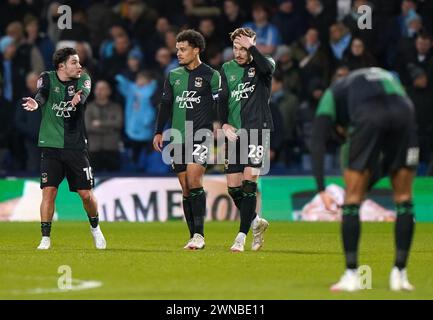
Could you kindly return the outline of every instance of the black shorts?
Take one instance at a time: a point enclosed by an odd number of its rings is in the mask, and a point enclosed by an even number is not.
[[[210,141],[208,140],[197,141],[192,144],[173,144],[173,148],[170,153],[171,157],[171,163],[172,169],[176,174],[184,172],[187,170],[187,165],[192,163],[199,164],[206,169],[209,156]]]
[[[93,175],[87,150],[64,149],[52,148],[41,148],[41,181],[40,185],[41,189],[45,187],[54,187],[58,188],[66,175],[70,191],[75,192],[78,190],[91,190],[94,185]]]
[[[254,133],[250,130],[245,130],[235,142],[233,142],[226,140],[226,147],[225,174],[242,173],[246,167],[257,168],[261,169],[264,165],[267,159],[268,149],[269,151],[270,136],[269,132],[264,130],[258,130]]]
[[[397,96],[389,96],[389,97],[371,100],[367,103],[359,107],[354,111],[353,120],[353,126],[349,131],[349,139],[342,149],[342,167],[356,171],[362,171],[369,169],[373,175],[382,177],[403,168],[416,169],[419,161],[419,149],[418,145],[414,112],[413,108],[410,102],[404,98]]]

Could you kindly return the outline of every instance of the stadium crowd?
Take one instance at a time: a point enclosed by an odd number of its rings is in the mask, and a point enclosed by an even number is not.
[[[276,130],[272,135],[271,152],[271,174],[307,174],[311,172],[309,145],[314,114],[321,96],[332,81],[355,69],[378,66],[394,71],[406,88],[416,107],[419,140],[421,145],[419,175],[433,175],[433,31],[433,1],[391,0],[284,0],[253,2],[249,0],[82,0],[57,2],[49,0],[3,0],[0,6],[0,175],[37,174],[39,169],[39,152],[37,145],[41,111],[27,112],[21,106],[21,97],[35,95],[39,75],[42,71],[52,69],[52,55],[55,49],[67,46],[76,48],[82,65],[91,76],[93,88],[86,112],[86,122],[91,157],[96,174],[104,173],[163,174],[169,172],[168,167],[162,165],[161,156],[153,151],[152,142],[156,116],[164,78],[171,69],[178,66],[176,56],[176,34],[186,28],[194,28],[204,35],[207,45],[202,55],[203,61],[218,70],[224,62],[233,58],[229,32],[241,26],[251,27],[257,34],[257,46],[261,51],[274,57],[277,67],[273,77],[271,107]],[[335,141],[329,143],[326,167],[328,173],[339,172],[339,142],[336,135]],[[372,29],[359,29],[358,6],[369,5],[373,10]],[[62,3],[72,7],[72,29],[60,29],[57,23],[62,14],[57,10]]]

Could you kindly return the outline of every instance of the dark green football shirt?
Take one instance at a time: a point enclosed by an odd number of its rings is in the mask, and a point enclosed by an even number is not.
[[[220,73],[203,63],[193,70],[189,70],[184,67],[177,68],[171,71],[166,79],[156,127],[156,133],[162,133],[165,124],[171,114],[171,128],[178,130],[181,134],[181,141],[176,140],[173,142],[183,142],[191,137],[186,137],[186,121],[191,121],[193,124],[193,133],[201,129],[207,129],[212,130],[213,121],[215,120],[215,107],[221,84]]]
[[[84,119],[86,100],[91,90],[91,81],[89,75],[83,73],[80,78],[71,81],[63,82],[59,79],[55,70],[42,73],[38,81],[38,91],[36,99],[42,108],[42,119],[40,127],[38,146],[65,149],[83,149],[87,147],[87,137]],[[75,106],[71,106],[71,101],[78,90],[82,90],[81,97],[81,102]]]

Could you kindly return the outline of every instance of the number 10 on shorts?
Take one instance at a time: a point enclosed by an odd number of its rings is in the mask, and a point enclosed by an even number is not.
[[[86,179],[89,181],[93,179],[92,168],[90,167],[86,167],[88,168],[83,168],[83,170],[86,174]]]

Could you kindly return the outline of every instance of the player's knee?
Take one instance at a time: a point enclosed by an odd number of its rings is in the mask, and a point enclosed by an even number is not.
[[[242,183],[242,190],[244,194],[248,196],[252,196],[256,195],[257,189],[257,183],[253,181],[248,180],[244,180]]]
[[[87,190],[83,190],[85,191],[80,191],[78,192],[80,197],[81,198],[83,202],[91,202],[92,200],[92,194],[90,190],[89,191]]]

